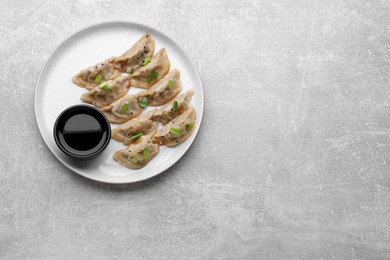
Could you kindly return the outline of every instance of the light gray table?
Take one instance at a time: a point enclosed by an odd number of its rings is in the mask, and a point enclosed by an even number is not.
[[[390,258],[390,5],[387,1],[158,1],[27,1],[1,0],[0,5],[0,57],[2,61],[0,77],[1,100],[0,149],[0,257],[8,258],[65,259],[134,258],[161,259],[349,259],[373,259]],[[46,59],[59,43],[76,30],[98,22],[121,19],[140,22],[154,27],[169,35],[190,54],[202,76],[205,95],[205,111],[203,124],[195,142],[184,158],[168,171],[152,180],[133,185],[116,186],[101,184],[82,178],[66,169],[49,151],[39,133],[34,116],[33,98],[36,81]]]

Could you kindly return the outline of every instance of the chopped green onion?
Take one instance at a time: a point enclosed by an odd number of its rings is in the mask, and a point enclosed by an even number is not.
[[[186,124],[185,126],[187,131],[193,128],[193,124]]]
[[[142,136],[143,134],[144,133],[140,132],[136,134],[135,134],[130,137],[131,140],[135,140]]]
[[[146,66],[150,61],[151,60],[149,56],[148,56],[144,59],[143,66]]]
[[[170,80],[168,82],[168,89],[171,90],[174,86],[173,82]]]
[[[152,71],[148,77],[147,82],[150,83],[153,79],[157,79],[158,77],[158,72],[157,71],[153,71],[153,73]]]
[[[146,97],[142,97],[139,104],[142,108],[146,108],[148,104],[148,98]]]
[[[132,68],[129,70],[129,74],[132,74],[134,72],[134,68]]]
[[[100,74],[98,74],[95,79],[95,82],[98,83],[101,81],[102,77],[102,75]]]
[[[99,87],[100,88],[107,91],[112,91],[112,88],[107,86],[107,82],[104,82],[100,84]]]
[[[175,112],[177,111],[177,108],[178,102],[175,100],[173,103],[172,111]]]
[[[180,129],[176,128],[170,128],[170,133],[174,134],[175,135],[180,135],[180,131],[181,133]]]
[[[125,113],[128,109],[129,108],[129,104],[127,103],[125,103],[122,107],[120,111],[121,113]]]
[[[147,148],[146,147],[143,151],[143,157],[146,161],[147,160],[149,156],[149,152]]]
[[[99,88],[103,88],[102,89],[106,86],[107,86],[107,82],[104,82],[100,84],[99,87]]]
[[[139,163],[138,162],[137,158],[133,156],[131,157],[130,158],[131,162],[135,164]]]

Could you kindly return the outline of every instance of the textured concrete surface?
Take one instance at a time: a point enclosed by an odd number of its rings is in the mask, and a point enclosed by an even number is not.
[[[101,259],[106,258],[147,259],[390,259],[390,32],[390,1],[269,1],[82,1],[24,1],[2,0],[0,4],[1,109],[0,140],[0,257],[7,259]],[[80,177],[63,167],[49,151],[40,135],[35,121],[33,103],[34,87],[40,71],[47,57],[64,38],[82,27],[103,21],[120,19],[138,21],[157,28],[169,35],[190,54],[202,76],[206,101],[203,125],[193,146],[180,162],[162,175],[141,184],[117,186],[96,183]]]

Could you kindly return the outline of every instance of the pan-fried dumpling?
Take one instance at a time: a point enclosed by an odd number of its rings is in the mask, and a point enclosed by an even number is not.
[[[153,137],[153,142],[161,145],[174,146],[187,140],[192,133],[195,127],[196,119],[196,113],[194,108],[190,108],[159,130],[157,132]]]
[[[130,83],[127,77],[120,77],[116,79],[104,82],[94,88],[81,96],[82,101],[93,105],[100,108],[107,106],[116,100],[126,95],[127,92],[130,86]]]
[[[155,46],[155,42],[152,38],[149,33],[146,33],[127,51],[121,56],[114,58],[112,62],[115,68],[122,72],[126,72],[132,74],[136,70],[142,66],[146,59],[150,59],[154,56]]]
[[[155,47],[155,43],[150,34],[146,33],[128,50],[122,55],[118,57],[113,57],[81,71],[79,73],[72,77],[72,81],[77,85],[88,89],[92,89],[96,86],[105,81],[112,80],[120,76],[122,72],[129,72],[133,73],[134,71],[142,66],[142,64],[147,57],[152,58],[154,54]]]
[[[111,123],[123,123],[128,121],[133,118],[137,117],[142,113],[143,109],[139,104],[137,98],[137,96],[133,95],[126,95],[126,96],[119,99],[107,106],[102,108],[101,110],[106,116]]]
[[[156,131],[155,129],[147,135],[144,135],[138,138],[137,141],[129,145],[128,148],[117,151],[113,156],[113,159],[122,165],[130,169],[139,169],[143,167],[148,163],[156,156],[158,155],[159,151],[159,145],[152,142],[152,136]]]
[[[147,65],[140,68],[128,77],[132,78],[131,79],[131,85],[141,88],[148,89],[167,74],[170,69],[170,62],[167,55],[165,48],[162,48],[151,60]]]
[[[189,90],[180,95],[175,98],[170,102],[157,110],[152,117],[152,120],[161,122],[164,126],[165,125],[178,116],[190,108],[191,104],[190,104],[194,91],[193,89],[189,89]],[[177,102],[176,109],[174,109],[175,100]]]
[[[159,81],[146,91],[141,93],[138,98],[139,100],[145,97],[148,99],[148,106],[160,106],[165,104],[171,100],[180,93],[182,86],[180,78],[180,70],[174,69],[166,75]]]
[[[120,142],[124,142],[125,144],[129,144],[135,142],[140,136],[149,134],[153,130],[155,130],[156,122],[152,121],[151,118],[156,110],[153,110],[146,113],[123,124],[112,130],[112,138]]]
[[[84,88],[91,89],[105,81],[112,80],[120,76],[121,72],[113,66],[112,61],[113,57],[102,62],[81,71],[79,73],[72,77],[72,81],[77,85]]]

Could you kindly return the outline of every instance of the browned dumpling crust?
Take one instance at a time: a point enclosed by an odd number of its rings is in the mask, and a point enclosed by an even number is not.
[[[138,100],[140,100],[145,96],[148,100],[148,106],[160,106],[165,104],[171,100],[179,94],[182,88],[182,84],[180,78],[180,70],[174,69],[167,74],[159,81],[146,91],[139,94]]]
[[[148,89],[166,75],[170,69],[170,62],[167,55],[166,49],[162,48],[151,60],[146,66],[143,66],[137,70],[129,76],[131,80],[131,85],[137,87],[141,88]]]
[[[155,43],[149,33],[145,33],[133,46],[122,55],[118,57],[112,57],[102,62],[100,62],[81,71],[79,73],[72,77],[72,81],[77,85],[84,88],[92,89],[98,85],[105,81],[112,80],[120,76],[122,72],[132,73],[136,70],[141,67],[146,57],[152,58],[154,55],[155,47]]]
[[[152,116],[152,120],[160,122],[164,125],[165,125],[175,118],[183,113],[191,107],[191,101],[192,97],[194,94],[194,89],[190,89],[173,99],[173,100],[157,110]],[[176,101],[176,109],[174,109],[174,105]]]
[[[143,111],[143,109],[139,104],[136,95],[127,95],[102,108],[101,110],[106,116],[111,123],[123,123],[128,121],[139,116]]]
[[[139,68],[143,66],[143,64],[147,58],[151,59],[154,55],[155,47],[155,42],[152,38],[149,33],[145,33],[128,51],[126,51],[123,55],[119,57],[114,58],[112,61],[113,66],[121,72],[125,72],[131,74],[135,72]]]
[[[120,142],[124,142],[125,144],[129,144],[134,142],[141,136],[149,134],[151,131],[155,130],[156,126],[156,122],[152,121],[151,119],[153,115],[156,110],[152,110],[138,117],[128,121],[128,122],[124,123],[112,130],[112,138]]]
[[[121,72],[118,69],[114,68],[113,64],[111,63],[113,58],[111,58],[81,71],[72,78],[73,83],[83,88],[92,89],[101,83],[105,81],[112,80],[120,76]]]
[[[189,138],[193,132],[195,128],[196,120],[196,113],[194,108],[190,108],[180,115],[174,119],[158,131],[153,137],[153,142],[162,145],[170,146],[174,146],[183,142]]]
[[[119,78],[102,83],[86,93],[81,96],[81,100],[86,103],[88,103],[100,108],[110,105],[113,102],[126,95],[130,86],[130,83],[127,77],[119,77]]]
[[[147,164],[154,158],[158,155],[159,151],[159,145],[152,142],[152,136],[156,131],[155,129],[147,135],[144,135],[138,138],[136,142],[132,143],[126,148],[118,151],[113,155],[113,159],[122,165],[130,169],[139,169],[143,167]]]

